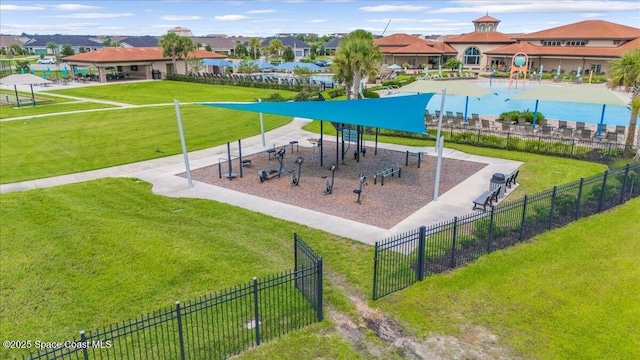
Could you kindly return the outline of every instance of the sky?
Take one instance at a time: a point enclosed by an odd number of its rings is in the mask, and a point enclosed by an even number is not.
[[[431,35],[455,35],[473,31],[472,20],[487,14],[501,20],[497,30],[506,33],[528,33],[584,20],[599,19],[640,28],[640,1],[547,0],[543,1],[494,1],[476,0],[430,1],[301,0],[209,1],[168,0],[152,1],[120,0],[102,1],[2,0],[0,4],[0,33],[5,34],[38,34],[159,36],[166,34],[168,29],[178,26],[190,29],[195,37],[211,34],[222,34],[242,36],[272,36],[278,33],[315,33],[321,35],[336,33],[347,33],[356,29],[365,29],[376,35],[403,33]]]

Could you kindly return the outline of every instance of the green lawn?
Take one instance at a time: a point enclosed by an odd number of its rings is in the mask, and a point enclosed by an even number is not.
[[[150,81],[148,82],[136,82],[99,86],[82,87],[58,90],[52,90],[51,93],[113,101],[139,105],[165,103],[173,103],[174,99],[185,102],[230,101],[254,101],[258,98],[264,98],[270,94],[276,92],[280,93],[283,97],[290,97],[296,94],[295,92],[280,90],[251,88],[235,86],[201,84],[175,81]]]
[[[636,199],[607,213],[580,220],[565,227],[536,237],[530,242],[483,257],[475,263],[450,273],[431,277],[411,287],[375,302],[382,309],[392,313],[409,325],[410,330],[421,336],[428,336],[431,332],[459,335],[463,329],[475,326],[485,327],[499,336],[499,343],[507,346],[525,358],[550,359],[640,359],[640,282],[640,244],[638,235],[640,231],[640,199]]]
[[[316,230],[257,213],[208,200],[163,197],[152,193],[150,184],[132,179],[107,179],[46,189],[0,195],[0,264],[0,293],[3,320],[0,324],[0,331],[6,339],[61,339],[75,335],[82,329],[89,330],[124,320],[171,305],[176,300],[184,301],[250,281],[254,276],[261,277],[293,268],[293,233],[297,232],[324,260],[325,268],[344,274],[357,287],[368,294],[371,290],[370,273],[372,268],[371,247]],[[327,281],[326,301],[348,313],[350,309],[344,295],[331,288],[331,283]],[[317,338],[318,334],[308,333],[309,337]]]
[[[139,108],[33,118],[28,121],[10,121],[0,123],[0,183],[6,183],[46,177],[102,168],[156,158],[181,153],[174,106]],[[207,148],[255,135],[260,133],[260,125],[256,114],[195,105],[182,105],[181,111],[186,139],[189,151]],[[265,114],[264,118],[265,132],[290,122],[290,118]]]
[[[20,108],[16,106],[8,105],[0,107],[0,119],[5,119],[15,117],[27,116],[45,114],[51,114],[70,111],[95,109],[110,108],[114,106],[95,102],[85,101],[79,102],[72,99],[44,95],[41,93],[35,94],[36,106],[25,105]],[[10,100],[15,102],[15,93],[2,88],[0,95],[3,99],[8,96]],[[31,93],[18,91],[18,94],[21,99],[31,99]]]
[[[519,187],[510,194],[510,198],[518,198],[527,193],[531,194],[539,191],[546,190],[554,186],[563,184],[578,180],[582,177],[587,177],[602,173],[607,169],[607,165],[578,160],[505,150],[486,148],[447,142],[445,147],[476,155],[513,160],[523,162],[518,177]],[[431,140],[385,136],[379,136],[378,142],[398,144],[409,146],[435,146],[435,142]],[[305,130],[320,134],[320,126],[318,120],[304,126]],[[323,128],[325,134],[335,136],[335,128],[326,122]],[[366,136],[366,147],[374,146],[375,136]]]

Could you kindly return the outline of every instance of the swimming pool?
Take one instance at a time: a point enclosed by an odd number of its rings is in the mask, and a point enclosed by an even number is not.
[[[481,98],[469,98],[468,109],[468,117],[475,113],[485,116],[496,116],[504,112],[515,110],[523,111],[528,109],[532,111],[535,109],[535,100],[512,100],[506,101],[509,97],[522,92],[522,86],[517,90],[508,90],[507,83],[493,81],[491,88],[487,79],[487,83],[476,83],[476,84],[490,89],[498,95],[488,95]],[[575,121],[596,124],[600,122],[603,105],[567,102],[547,101],[539,101],[538,112],[542,113],[548,119]],[[608,125],[629,125],[630,111],[627,107],[606,106],[604,118],[604,123]],[[460,112],[464,113],[466,97],[448,95],[445,101],[445,111]],[[432,113],[440,109],[441,95],[435,94],[427,105],[427,109]],[[527,82],[526,88],[538,86],[537,82]],[[568,86],[567,91],[571,91]]]

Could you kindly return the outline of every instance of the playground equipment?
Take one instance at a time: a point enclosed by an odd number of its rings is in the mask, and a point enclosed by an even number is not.
[[[239,138],[238,143],[238,156],[231,154],[230,145],[227,141],[227,158],[218,158],[218,166],[219,178],[222,178],[222,164],[226,162],[228,166],[228,171],[225,175],[230,181],[238,175],[233,172],[232,159],[239,158],[240,177],[243,178],[243,169],[242,169],[245,164],[251,164],[251,160],[242,160],[241,140]]]
[[[383,186],[385,177],[389,176],[393,177],[395,173],[398,173],[398,177],[401,178],[401,169],[400,167],[397,163],[396,165],[392,165],[388,167],[378,171],[374,175],[374,185],[377,184],[377,178],[380,177],[381,179],[381,186]]]
[[[301,175],[301,166],[304,161],[304,157],[300,156],[296,159],[295,163],[298,164],[298,175],[296,178],[295,170],[290,170],[291,176],[291,184],[294,186],[298,186],[299,184],[300,179]]]
[[[510,69],[510,76],[508,89],[511,90],[511,86],[515,73],[515,79],[516,83],[514,88],[517,89],[520,75],[522,72],[523,78],[522,89],[524,91],[527,77],[528,65],[528,57],[526,53],[520,52],[515,54],[512,58],[512,63]]]
[[[286,149],[283,147],[276,152],[274,156],[278,160],[279,164],[279,169],[273,169],[265,170],[263,169],[258,172],[260,183],[262,183],[267,180],[269,180],[275,177],[280,177],[284,168],[284,160]]]
[[[368,184],[366,180],[366,176],[364,174],[360,174],[359,177],[359,188],[352,191],[358,195],[356,202],[357,203],[361,205],[361,195],[363,191],[363,187]]]
[[[333,163],[330,167],[330,171],[332,172],[331,181],[330,183],[327,175],[321,177],[325,179],[325,183],[323,187],[323,192],[326,194],[331,194],[333,190],[334,181],[335,175],[335,171],[336,167]]]

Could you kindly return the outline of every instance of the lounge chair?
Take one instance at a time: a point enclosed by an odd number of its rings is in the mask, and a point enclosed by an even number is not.
[[[572,138],[573,136],[573,129],[566,127],[562,129],[562,137],[565,138]]]
[[[601,135],[606,133],[607,131],[607,124],[598,124],[598,129]]]
[[[463,119],[464,118],[464,114],[461,112],[456,112],[456,117],[460,119]]]
[[[606,135],[606,141],[609,142],[618,142],[618,133],[616,132],[607,132]]]
[[[467,121],[467,128],[477,128],[477,122],[476,120],[472,118],[468,118]]]
[[[471,117],[473,120],[480,121],[479,114],[475,113],[470,114],[472,115]]]
[[[510,132],[511,130],[511,124],[507,122],[503,122],[502,125],[502,131],[505,131]]]
[[[446,116],[449,118],[453,118],[454,116],[452,111],[446,111]]]
[[[591,140],[591,129],[590,129],[584,128],[586,129],[582,129],[581,134],[581,139],[584,140]]]
[[[545,119],[539,119],[541,120],[537,120],[537,122],[536,122],[538,126],[542,127],[544,126],[548,126],[548,121]]]
[[[545,135],[551,136],[552,134],[552,127],[548,126],[549,125],[545,125],[543,126],[542,127],[542,134]]]
[[[525,118],[523,117],[519,117],[517,123],[520,126],[525,126],[526,124],[527,123]]]
[[[492,127],[490,121],[486,119],[482,119],[481,121],[481,125],[483,129],[491,130],[495,127]]]
[[[511,124],[512,120],[510,116],[504,116],[503,121],[505,123]]]
[[[615,132],[619,134],[624,135],[626,131],[626,126],[621,126],[617,125],[615,131]]]
[[[524,132],[527,134],[532,134],[534,133],[534,129],[532,124],[525,124],[524,127]]]
[[[455,117],[457,118],[453,118],[453,124],[455,128],[463,128],[462,119]]]
[[[560,120],[559,122],[558,129],[568,128],[567,127],[568,124],[567,121],[564,121]]]

